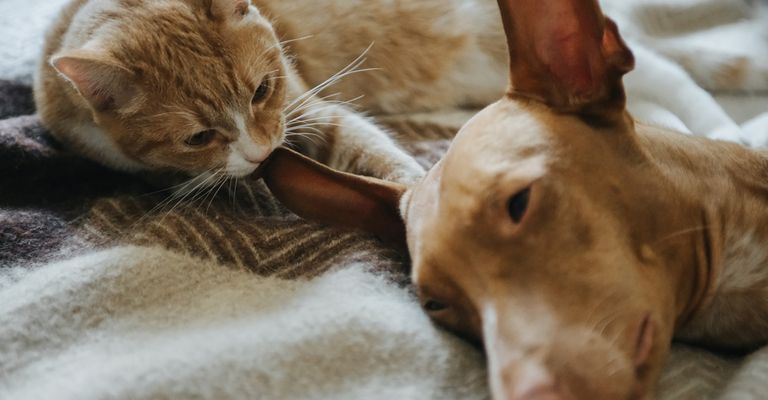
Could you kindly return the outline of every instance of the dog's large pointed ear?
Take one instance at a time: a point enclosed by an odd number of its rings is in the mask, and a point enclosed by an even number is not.
[[[289,209],[301,217],[331,225],[364,230],[375,235],[388,243],[405,247],[405,227],[399,211],[400,198],[406,190],[404,186],[381,180],[336,171],[288,149],[279,148],[272,154],[260,173],[274,195]]]
[[[620,36],[616,24],[603,15],[597,0],[498,0],[506,33],[510,56],[510,66],[511,82],[509,94],[531,98],[542,102],[559,111],[578,113],[601,113],[613,110],[623,111],[625,104],[622,76],[634,68],[634,56]]]

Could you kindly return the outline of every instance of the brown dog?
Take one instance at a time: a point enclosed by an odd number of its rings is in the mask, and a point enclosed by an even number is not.
[[[448,152],[422,182],[411,188],[336,172],[286,150],[278,151],[263,172],[270,189],[290,208],[303,216],[334,224],[365,229],[393,242],[407,242],[413,264],[412,276],[426,310],[437,323],[465,337],[483,342],[487,353],[491,387],[495,399],[652,399],[655,383],[673,337],[712,346],[744,349],[765,342],[768,334],[768,252],[760,250],[768,234],[768,156],[731,144],[690,137],[634,123],[626,111],[621,77],[633,67],[633,57],[620,38],[615,25],[603,16],[595,0],[499,0],[510,46],[512,84],[506,97],[485,109],[463,127]]]

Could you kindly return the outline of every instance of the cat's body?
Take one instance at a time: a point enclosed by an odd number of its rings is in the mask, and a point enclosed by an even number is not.
[[[334,85],[332,91],[339,91],[350,97],[365,96],[356,101],[365,111],[391,113],[439,110],[459,106],[483,107],[500,96],[498,84],[506,79],[507,59],[503,35],[499,33],[500,23],[495,1],[490,0],[325,0],[321,1],[303,0],[296,1],[254,0],[254,4],[273,19],[280,38],[307,38],[288,44],[296,58],[296,67],[302,78],[311,86],[317,85],[342,68],[373,43],[365,66],[378,69],[369,73],[352,76]]]
[[[359,98],[356,102],[367,111],[390,113],[484,104],[499,96],[498,82],[505,78],[506,60],[493,0],[466,0],[384,1],[341,0],[315,1],[256,0],[253,6],[242,0],[73,0],[50,31],[36,81],[36,99],[43,121],[59,139],[88,157],[112,167],[129,170],[174,170],[206,178],[220,172],[232,176],[247,176],[287,136],[295,136],[307,153],[333,167],[408,183],[418,179],[423,172],[416,162],[399,149],[383,131],[354,111],[321,97],[338,92],[331,100]],[[364,67],[377,70],[352,74],[310,97],[305,94],[360,56],[370,46]]]

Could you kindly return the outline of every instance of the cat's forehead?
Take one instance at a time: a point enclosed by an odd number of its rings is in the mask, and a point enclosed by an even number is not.
[[[249,12],[247,17],[233,22],[214,19],[185,2],[180,2],[174,6],[159,7],[137,10],[134,16],[119,33],[119,40],[110,41],[110,52],[129,69],[136,71],[137,81],[145,87],[148,100],[170,99],[207,104],[212,107],[241,98],[246,100],[265,75],[282,68],[281,53],[278,41],[269,22],[256,12]]]
[[[201,9],[195,9],[186,2],[180,2],[174,6],[140,8],[117,32],[120,40],[115,41],[111,51],[128,62],[133,60],[175,68],[214,67],[220,64],[227,64],[232,67],[238,64],[259,64],[259,61],[273,59],[279,54],[279,44],[271,24],[256,11],[250,12],[242,18],[234,21],[214,19]]]

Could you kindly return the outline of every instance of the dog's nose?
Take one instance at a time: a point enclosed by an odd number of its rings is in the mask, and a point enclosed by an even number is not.
[[[573,400],[573,396],[566,393],[553,375],[548,369],[538,362],[534,361],[532,362],[520,361],[520,362],[508,365],[502,373],[502,396],[494,396],[508,400]]]
[[[505,398],[509,400],[564,400],[557,387],[555,380],[549,371],[538,363],[521,362],[515,366],[510,365],[503,373],[505,390],[506,394]]]

